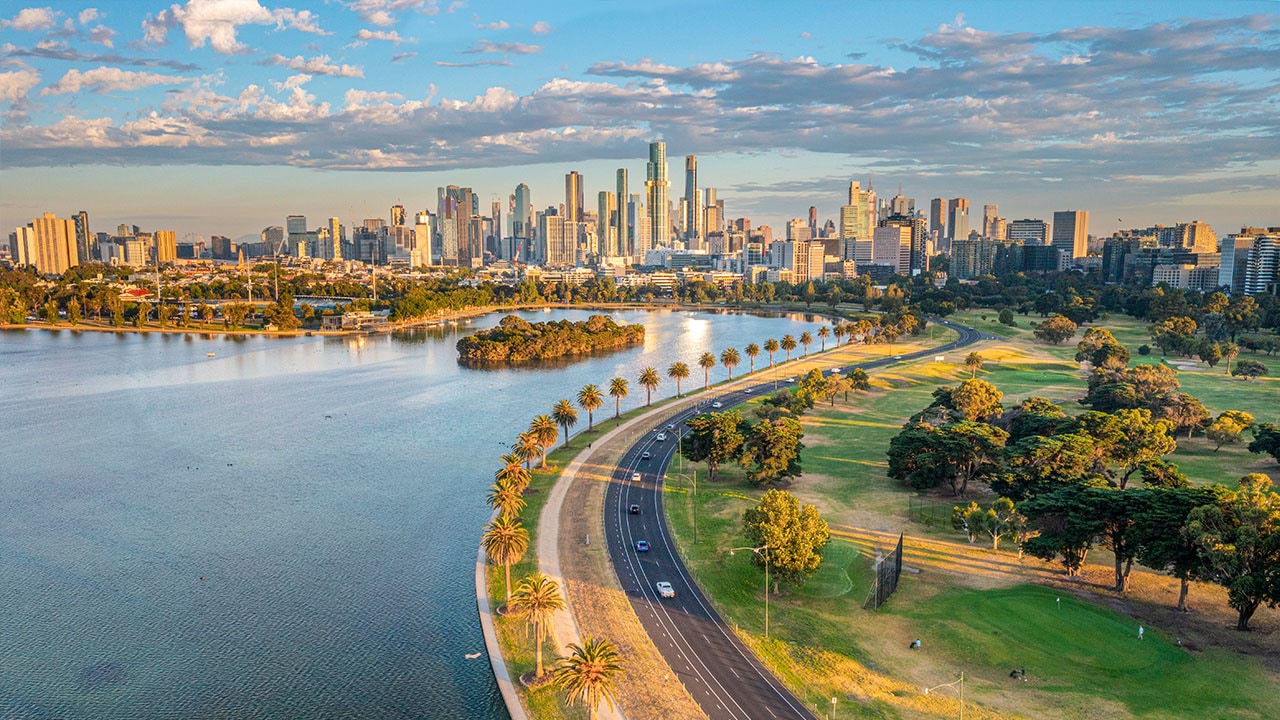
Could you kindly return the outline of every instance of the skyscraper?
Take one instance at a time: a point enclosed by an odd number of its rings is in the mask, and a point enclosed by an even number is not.
[[[617,228],[615,224],[617,221],[616,194],[609,191],[599,191],[598,196],[597,221],[597,241],[598,247],[593,251],[602,256],[606,256],[614,254],[617,247]]]
[[[89,227],[89,220],[87,211],[81,210],[73,218],[75,226],[77,253],[82,264],[94,258],[96,254],[94,247],[95,243]]]
[[[344,227],[338,217],[329,217],[328,222],[328,236],[321,249],[320,256],[322,260],[339,262],[343,260],[343,244],[346,240]]]
[[[705,205],[703,212],[703,229],[704,237],[713,233],[723,233],[725,225],[724,208],[723,201],[717,199],[717,188],[709,187],[704,189]]]
[[[634,254],[633,246],[634,238],[632,231],[634,220],[629,203],[628,172],[625,168],[619,168],[616,173],[616,196],[615,200],[617,211],[616,225],[617,229],[616,247],[610,254],[624,257],[628,257]]]
[[[530,242],[533,236],[534,229],[532,216],[531,193],[528,184],[520,183],[515,188],[512,196],[511,227],[511,236],[515,239],[513,245],[512,262],[522,262],[527,260],[531,254]]]
[[[390,207],[390,226],[402,226],[406,224],[406,216],[404,206],[400,204],[396,204]]]
[[[808,223],[810,230],[810,238],[819,238],[819,230],[817,218],[817,210],[815,206],[810,206],[808,213]]]
[[[857,242],[869,243],[872,239],[874,222],[870,207],[870,193],[862,190],[859,181],[851,181],[849,185],[847,203],[840,208],[840,220],[838,232],[842,247],[842,258],[847,259],[855,259]]]
[[[703,220],[703,215],[698,187],[697,170],[697,155],[688,155],[685,159],[685,179],[684,212],[685,239],[690,249],[702,249],[702,241],[705,236],[705,231],[702,226]]]
[[[1038,246],[1048,245],[1049,239],[1047,223],[1039,219],[1021,219],[1009,222],[1007,234],[1010,241],[1027,245]]]
[[[649,234],[638,250],[642,255],[646,250],[669,246],[671,225],[669,215],[669,184],[665,142],[657,141],[649,144],[649,160],[646,166],[646,207],[648,215]]]
[[[576,171],[572,171],[565,175],[565,212],[564,223],[569,224],[581,223],[584,206],[583,177]]]
[[[947,223],[946,200],[943,198],[933,198],[930,203],[930,224],[929,229],[931,233],[936,233],[938,238],[943,238],[948,236],[947,229]]]
[[[947,221],[949,232],[947,236],[950,240],[961,239],[967,239],[970,231],[969,222],[969,202],[967,198],[952,198],[948,203],[947,212]]]
[[[540,215],[539,222],[539,235],[546,248],[546,264],[550,266],[572,266],[576,264],[576,237],[570,237],[571,229],[566,217],[559,215],[557,208],[548,208],[546,212]]]
[[[60,219],[53,213],[44,213],[40,218],[36,218],[25,226],[17,228],[15,233],[16,243],[11,249],[14,264],[33,265],[39,273],[60,274],[80,263],[77,252],[75,222],[71,219]]]
[[[177,255],[176,232],[172,230],[157,230],[154,235],[157,263],[171,263],[176,261]]]
[[[998,219],[998,206],[994,204],[987,204],[983,206],[983,217],[982,234],[987,237],[994,238],[998,237],[997,231]]]
[[[287,248],[286,252],[296,257],[303,257],[307,255],[306,245],[307,241],[307,224],[306,217],[302,215],[290,215],[286,217]]]
[[[1064,257],[1076,258],[1087,256],[1088,232],[1088,211],[1067,210],[1067,211],[1055,211],[1053,216],[1052,235],[1052,246],[1059,249]]]

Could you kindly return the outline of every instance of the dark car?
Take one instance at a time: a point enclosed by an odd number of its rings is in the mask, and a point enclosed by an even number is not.
[[[649,552],[649,544],[644,540],[640,540],[636,542],[636,550],[639,552]]]
[[[637,515],[641,513],[639,504],[631,504],[629,507],[629,514]]]

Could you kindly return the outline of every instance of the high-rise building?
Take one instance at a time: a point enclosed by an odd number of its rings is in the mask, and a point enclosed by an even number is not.
[[[307,227],[306,217],[302,215],[289,215],[286,219],[287,245],[286,253],[298,257],[306,257]]]
[[[685,226],[685,239],[690,249],[701,250],[705,231],[703,227],[704,214],[698,187],[697,155],[688,155],[685,159],[685,180],[684,211],[683,221]]]
[[[32,265],[40,273],[60,275],[70,268],[80,264],[76,240],[76,227],[74,219],[58,219],[54,213],[44,213],[40,218],[36,218],[24,227],[18,227],[12,237],[11,256],[15,265]]]
[[[982,235],[993,238],[997,236],[995,233],[998,217],[998,206],[994,204],[987,204],[983,206],[983,216]]]
[[[1041,246],[1049,244],[1048,224],[1040,219],[1020,219],[1008,223],[1007,232],[1008,241],[1026,245]]]
[[[848,193],[848,202],[840,208],[839,238],[843,248],[843,259],[854,259],[857,242],[871,242],[875,225],[871,211],[872,198],[870,192],[862,190],[859,181],[850,181]]]
[[[413,247],[418,253],[418,262],[422,265],[429,266],[433,265],[432,248],[433,235],[432,224],[432,217],[430,211],[419,211],[414,215],[413,238]]]
[[[510,260],[514,262],[523,262],[528,260],[531,255],[531,242],[534,232],[532,213],[531,191],[527,184],[520,183],[515,188],[511,198],[511,209],[510,216],[511,230],[510,234],[513,240]]]
[[[596,254],[603,256],[613,255],[617,248],[617,220],[616,193],[609,191],[599,191],[598,198],[596,240],[598,246],[595,250]]]
[[[969,202],[967,198],[959,197],[948,201],[947,211],[948,239],[967,239],[970,230],[969,223]]]
[[[929,250],[929,233],[927,227],[927,222],[923,216],[894,214],[885,219],[882,227],[894,227],[906,229],[909,234],[909,241],[908,257],[904,268],[901,272],[911,275],[915,275],[928,270]]]
[[[873,235],[871,261],[876,264],[893,266],[896,273],[907,274],[911,273],[912,243],[912,226],[899,224],[892,225],[887,225],[875,228]]]
[[[565,216],[561,216],[556,208],[549,208],[539,217],[539,233],[540,241],[545,244],[546,252],[545,264],[549,266],[570,267],[576,265],[576,235]]]
[[[648,215],[649,234],[638,250],[642,256],[646,250],[669,246],[671,224],[669,214],[669,184],[665,142],[657,141],[649,144],[649,160],[646,166],[646,208]]]
[[[327,261],[339,262],[343,260],[343,245],[346,240],[345,228],[338,217],[329,217],[327,225],[327,235],[318,254],[321,259]],[[391,219],[395,219],[394,207]]]
[[[901,189],[899,189],[899,193],[889,200],[889,215],[911,216],[915,214],[915,206],[914,199],[906,197],[901,193]]]
[[[87,211],[81,210],[73,218],[75,226],[77,253],[81,263],[88,262],[96,257],[95,247],[96,243],[89,226],[89,219]]]
[[[615,202],[617,209],[617,244],[615,250],[610,253],[623,257],[630,257],[634,255],[634,215],[631,208],[628,184],[628,170],[620,167],[616,172]]]
[[[948,237],[947,201],[943,198],[933,198],[930,203],[930,224],[929,228],[931,233],[935,233],[937,238],[943,238]]]
[[[811,238],[817,238],[820,236],[817,215],[817,210],[816,206],[810,206],[808,212],[808,222]]]
[[[1209,224],[1195,220],[1190,223],[1182,223],[1177,225],[1175,229],[1175,244],[1179,247],[1198,253],[1212,253],[1218,251],[1218,237]]]
[[[713,187],[708,187],[704,189],[703,230],[705,235],[724,232],[726,219],[724,209],[724,201],[717,198],[717,190]]]
[[[574,224],[582,222],[584,195],[582,175],[576,171],[571,171],[565,175],[565,223]]]
[[[787,222],[786,231],[786,239],[790,241],[807,241],[811,239],[810,226],[806,220],[801,218],[794,218]]]
[[[1255,235],[1247,254],[1244,280],[1242,285],[1244,293],[1251,295],[1275,293],[1280,285],[1280,236],[1280,228],[1272,228],[1268,233]]]
[[[405,207],[401,204],[396,204],[390,207],[390,226],[404,226],[406,223]]]
[[[1052,246],[1059,249],[1064,257],[1072,259],[1087,256],[1088,234],[1088,211],[1067,210],[1069,211],[1054,211],[1052,230]]]
[[[176,231],[170,230],[159,230],[154,233],[154,239],[156,251],[156,258],[158,263],[171,263],[177,261],[177,254]]]

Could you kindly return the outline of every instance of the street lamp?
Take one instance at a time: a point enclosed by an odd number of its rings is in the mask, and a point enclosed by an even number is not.
[[[727,552],[732,556],[739,550],[748,550],[758,555],[762,555],[765,561],[764,612],[765,639],[769,639],[769,558],[768,554],[769,546],[767,543],[758,547],[738,547],[732,548]]]

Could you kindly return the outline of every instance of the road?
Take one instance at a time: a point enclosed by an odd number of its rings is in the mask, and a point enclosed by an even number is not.
[[[768,380],[737,388],[673,414],[642,433],[624,455],[614,472],[604,507],[607,544],[615,572],[645,630],[682,683],[711,720],[795,718],[816,719],[815,714],[764,667],[719,616],[689,574],[676,551],[662,508],[662,487],[665,471],[675,454],[684,421],[700,413],[729,408],[789,383],[771,375]],[[847,366],[846,372],[860,367],[865,370],[949,352],[992,337],[953,323],[943,324],[959,332],[959,340],[943,347]],[[675,598],[660,598],[654,585],[660,581],[672,583]],[[648,542],[649,551],[637,551],[639,540]],[[632,505],[638,506],[639,514],[628,512]]]

